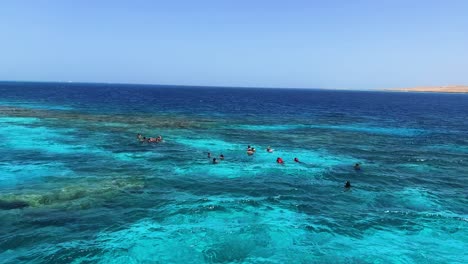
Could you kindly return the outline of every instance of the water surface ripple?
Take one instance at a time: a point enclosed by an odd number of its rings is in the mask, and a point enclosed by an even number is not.
[[[468,95],[272,89],[237,89],[87,84],[28,83],[0,83],[0,263],[467,263],[468,233],[468,194],[466,186],[468,178]],[[147,136],[163,135],[163,143],[141,143],[136,138],[137,132]],[[211,164],[207,151],[214,157],[225,156],[218,164]],[[247,144],[258,150],[251,157],[246,154]],[[349,191],[342,188],[348,179],[353,186]],[[282,157],[286,164],[277,165],[276,157]],[[361,171],[353,170],[354,163],[361,163]],[[274,149],[274,153],[266,152],[268,145]],[[303,163],[292,162],[297,156]]]

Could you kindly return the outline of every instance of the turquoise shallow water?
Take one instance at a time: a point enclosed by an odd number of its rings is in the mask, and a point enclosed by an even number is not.
[[[464,263],[468,262],[467,200],[468,158],[468,95],[315,91],[305,90],[220,89],[216,88],[64,84],[2,83],[0,90],[0,263]],[[153,136],[162,135],[165,142],[157,144],[137,142],[136,133]],[[227,158],[213,165],[207,157],[207,151],[216,156],[222,154]],[[258,149],[252,157],[246,154],[247,144]],[[349,191],[342,188],[349,179],[353,187]],[[275,164],[277,156],[285,159],[285,165]],[[361,162],[362,169],[356,172],[352,165]],[[273,153],[265,152],[268,145],[275,149]],[[298,157],[303,163],[293,163],[294,157]]]

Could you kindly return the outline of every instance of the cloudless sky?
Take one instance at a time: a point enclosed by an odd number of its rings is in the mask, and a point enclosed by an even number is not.
[[[468,84],[468,0],[325,0],[321,1],[229,0],[144,1],[92,0],[71,1],[67,0],[2,0],[0,4],[0,80],[105,82],[198,85],[363,89],[403,87],[426,85]]]

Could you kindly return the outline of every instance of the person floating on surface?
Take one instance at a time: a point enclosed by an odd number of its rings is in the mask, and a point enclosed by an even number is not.
[[[296,157],[294,159],[295,162],[300,163],[299,159]]]
[[[284,162],[283,159],[280,157],[278,157],[276,161],[278,164],[282,164],[283,166]]]
[[[351,185],[349,181],[346,182],[344,187],[347,189],[351,188]]]
[[[272,153],[273,151],[273,150],[269,145],[266,150],[268,151],[266,152]]]
[[[355,171],[356,170],[360,170],[361,168],[360,169],[360,164],[358,163],[357,162],[354,166]]]

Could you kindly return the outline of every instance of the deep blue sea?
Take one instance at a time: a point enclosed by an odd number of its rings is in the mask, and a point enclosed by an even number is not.
[[[286,89],[258,89],[59,83],[5,83],[0,83],[0,263],[334,263],[468,263],[468,94],[399,93]],[[150,137],[163,136],[162,143],[139,142],[137,133]],[[256,148],[254,155],[247,155],[247,145]],[[285,161],[283,165],[275,163],[279,156]],[[355,163],[361,163],[361,170],[353,169]],[[350,181],[352,188],[344,188],[345,181]],[[212,163],[213,156],[219,159],[217,164]],[[293,162],[296,156],[302,163]],[[274,153],[265,151],[270,146]]]

